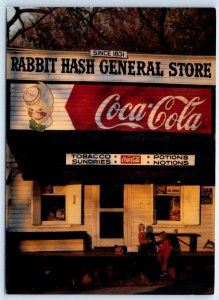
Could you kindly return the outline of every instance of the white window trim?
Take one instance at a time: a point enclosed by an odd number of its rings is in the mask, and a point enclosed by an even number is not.
[[[61,221],[62,220],[58,221],[56,220],[54,221],[42,221],[42,225],[62,225],[60,226],[67,224],[68,224],[65,220]]]
[[[179,221],[169,220],[158,220],[156,215],[156,224],[153,225],[165,225],[176,226],[183,225],[183,213],[182,196],[182,186],[180,185],[174,185],[170,184],[172,185],[166,185],[166,187],[171,186],[175,186],[179,187],[179,193],[167,193],[166,191],[166,194],[156,194],[156,190],[155,193],[154,197],[159,196],[179,196],[180,198],[180,219]],[[156,184],[155,187],[157,186]]]

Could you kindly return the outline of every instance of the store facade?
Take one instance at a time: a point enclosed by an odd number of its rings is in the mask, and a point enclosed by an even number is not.
[[[138,240],[137,236],[138,224],[143,223],[155,233],[165,230],[170,233],[176,232],[183,233],[181,247],[182,251],[189,251],[187,234],[198,234],[196,250],[201,251],[208,240],[214,241],[215,209],[215,57],[166,56],[162,55],[131,54],[121,51],[110,51],[94,50],[89,53],[78,52],[18,50],[7,49],[7,173],[6,202],[7,232],[73,232],[86,231],[91,238],[92,248],[119,245],[126,245],[129,251],[137,251]],[[21,251],[84,250],[83,240],[75,239],[64,243],[32,240],[23,240],[20,246]]]

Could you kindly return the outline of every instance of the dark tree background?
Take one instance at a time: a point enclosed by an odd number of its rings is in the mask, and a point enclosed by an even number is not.
[[[56,8],[22,8],[16,7],[8,18],[7,27],[7,46],[11,47],[66,50],[78,50],[87,51],[91,49],[105,49],[122,50],[131,52],[163,54],[215,55],[216,51],[216,12],[214,8],[144,8],[140,7],[132,8],[106,8],[102,7],[92,8],[85,8],[81,7],[73,8],[60,7]]]

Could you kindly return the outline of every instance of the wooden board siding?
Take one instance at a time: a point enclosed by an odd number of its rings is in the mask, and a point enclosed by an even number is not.
[[[8,231],[86,231],[92,238],[92,248],[98,246],[99,226],[98,222],[99,204],[99,185],[86,185],[84,188],[84,224],[60,225],[47,226],[43,225],[33,225],[34,208],[33,205],[33,193],[32,188],[34,184],[30,181],[23,181],[21,174],[15,176],[8,189],[8,195],[6,211],[7,211],[7,222],[6,226]],[[203,247],[207,240],[214,240],[215,216],[215,203],[214,186],[213,189],[213,204],[201,204],[201,224],[187,225],[180,224],[177,226],[169,225],[153,224],[153,185],[141,184],[124,184],[124,204],[125,202],[124,212],[125,224],[126,228],[124,228],[125,236],[124,243],[135,250],[138,243],[138,224],[143,223],[147,226],[152,226],[155,232],[160,232],[162,229],[172,233],[175,227],[180,232],[197,233],[201,235],[198,239],[198,251],[204,251]],[[182,251],[188,251],[188,247],[182,243]],[[81,247],[75,242],[71,245],[77,249]],[[190,192],[194,191],[191,188]],[[183,238],[187,241],[187,238]],[[211,249],[206,250],[211,251]]]
[[[17,204],[21,205],[21,204],[25,205],[29,205],[31,204],[32,190],[32,181],[23,181],[21,173],[17,174],[15,173],[14,177],[13,177],[12,181],[9,186],[10,199],[10,203],[13,205],[17,205]]]
[[[79,184],[75,185],[67,185],[66,188],[66,206],[67,204],[66,211],[68,212],[67,217],[67,223],[70,224],[81,224],[81,215],[82,195],[82,185]]]
[[[212,241],[215,241],[215,190],[213,187],[213,204],[208,205],[204,204],[201,205],[201,223],[200,230],[201,238],[199,239],[198,248],[201,251],[205,250],[212,251],[214,250],[210,248],[206,249],[203,249],[204,246],[208,239]]]
[[[184,186],[182,190],[183,210],[184,215],[183,216],[183,220],[184,224],[189,225],[199,225],[200,223],[200,187],[198,186]]]
[[[91,235],[92,241],[92,248],[97,245],[98,226],[97,225],[97,208],[99,204],[99,194],[100,190],[99,185],[86,185],[84,188],[84,230],[85,230]]]
[[[23,181],[21,174],[17,174],[12,180],[9,186],[8,192],[7,207],[7,216],[8,222],[6,225],[7,228],[13,231],[21,231],[31,227],[32,225],[32,188],[33,186],[32,181]]]
[[[24,240],[20,242],[20,245],[19,250],[23,252],[27,252],[44,251],[83,251],[84,249],[83,244],[83,240],[77,239],[69,239],[67,240]]]
[[[125,185],[125,197],[127,197],[128,208],[127,210],[128,214],[127,216],[128,220],[127,223],[128,241],[128,245],[135,247],[138,245],[138,225],[141,223],[145,224],[145,226],[152,225],[153,216],[152,213],[153,186],[153,185],[140,184],[138,185]]]
[[[75,210],[76,216],[75,224],[51,225],[42,225],[39,217],[40,207],[39,202],[41,201],[32,201],[35,195],[39,200],[40,196],[40,186],[35,182],[23,180],[21,174],[14,177],[8,189],[7,210],[6,208],[7,216],[7,222],[6,227],[8,231],[15,232],[34,232],[55,231],[59,232],[66,231],[87,231],[92,236],[95,227],[94,216],[96,209],[96,204],[99,199],[98,186],[85,186],[85,201],[84,205],[87,212],[84,217],[84,226],[81,222],[81,188],[79,192],[79,185],[76,185],[74,190],[71,185],[67,190],[72,192],[67,196],[72,198],[68,201],[72,204],[74,193],[76,196],[76,202],[77,210]],[[83,240],[72,240],[56,241],[49,241],[48,243],[44,241],[40,242],[31,240],[22,241],[20,250],[25,251],[83,251]],[[73,217],[70,213],[70,218]]]

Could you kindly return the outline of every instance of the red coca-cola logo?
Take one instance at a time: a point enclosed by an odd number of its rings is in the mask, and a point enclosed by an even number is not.
[[[141,156],[139,155],[121,155],[121,164],[141,164]]]
[[[73,125],[76,130],[109,130],[132,131],[171,132],[208,133],[212,132],[211,126],[212,118],[211,120],[212,99],[211,88],[179,88],[134,86],[104,85],[94,85],[76,84],[73,88],[66,105],[66,109],[69,115]]]

